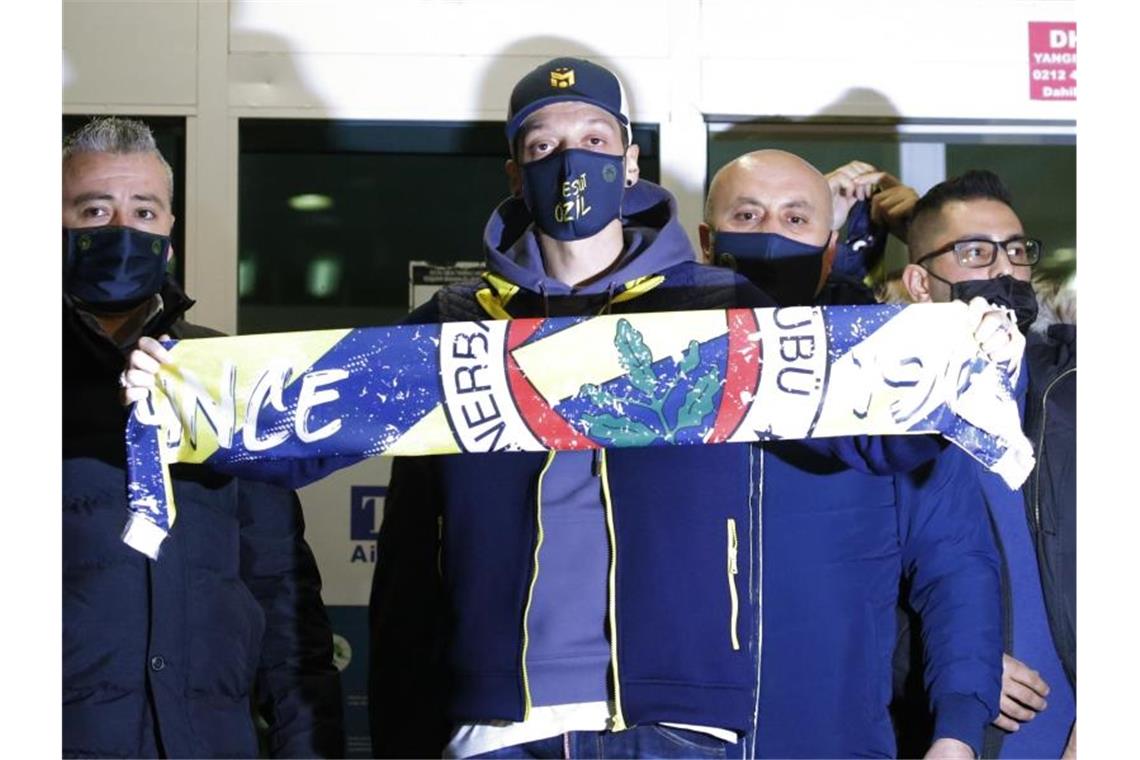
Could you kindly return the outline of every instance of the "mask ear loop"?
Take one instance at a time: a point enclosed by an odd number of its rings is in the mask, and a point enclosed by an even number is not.
[[[928,267],[922,266],[922,269],[930,276],[944,283],[952,288],[956,283],[950,281],[936,274]]]

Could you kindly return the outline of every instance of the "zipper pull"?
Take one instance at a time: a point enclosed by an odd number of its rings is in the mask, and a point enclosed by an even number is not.
[[[601,449],[593,449],[592,460],[592,473],[594,477],[601,477]]]

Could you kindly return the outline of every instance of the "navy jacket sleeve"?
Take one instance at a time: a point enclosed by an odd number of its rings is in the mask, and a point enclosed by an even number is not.
[[[809,449],[821,455],[831,457],[858,471],[873,475],[892,475],[906,473],[935,459],[948,444],[945,440],[934,434],[917,434],[913,435],[860,436],[808,439],[801,442]]]
[[[964,741],[980,754],[984,728],[998,713],[1001,683],[1003,641],[1000,589],[1000,564],[974,462],[964,452],[951,445],[933,462],[895,481],[900,491],[904,570],[910,581],[909,603],[921,618],[923,646],[926,656],[924,678],[935,723],[933,739],[948,737]]]
[[[297,489],[319,480],[336,471],[363,461],[367,457],[362,456],[329,457],[306,459],[291,459],[235,462],[210,462],[208,466],[221,473],[250,482],[257,482],[277,486],[283,489]]]
[[[321,596],[321,579],[312,553],[304,538],[304,524],[300,503],[293,492],[261,483],[238,481],[241,516],[241,577],[260,605],[266,619],[256,682],[256,706],[268,725],[268,749],[272,757],[343,757],[345,753],[340,676],[333,663],[332,630]]]

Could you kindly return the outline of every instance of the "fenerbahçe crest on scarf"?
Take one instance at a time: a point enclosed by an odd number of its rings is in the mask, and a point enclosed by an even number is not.
[[[175,517],[166,467],[172,462],[229,463],[392,455],[417,455],[709,444],[841,436],[939,432],[1017,487],[1032,468],[1032,448],[1021,431],[1009,370],[980,355],[966,303],[943,304],[745,309],[448,323],[185,340],[171,346],[172,364],[161,367],[155,392],[135,406],[127,427],[129,496],[133,516],[124,540],[153,557]]]

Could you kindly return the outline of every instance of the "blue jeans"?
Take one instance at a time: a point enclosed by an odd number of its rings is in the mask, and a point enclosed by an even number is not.
[[[655,725],[640,725],[621,732],[573,732],[519,745],[506,747],[475,756],[481,758],[726,758],[727,743],[704,733]]]

